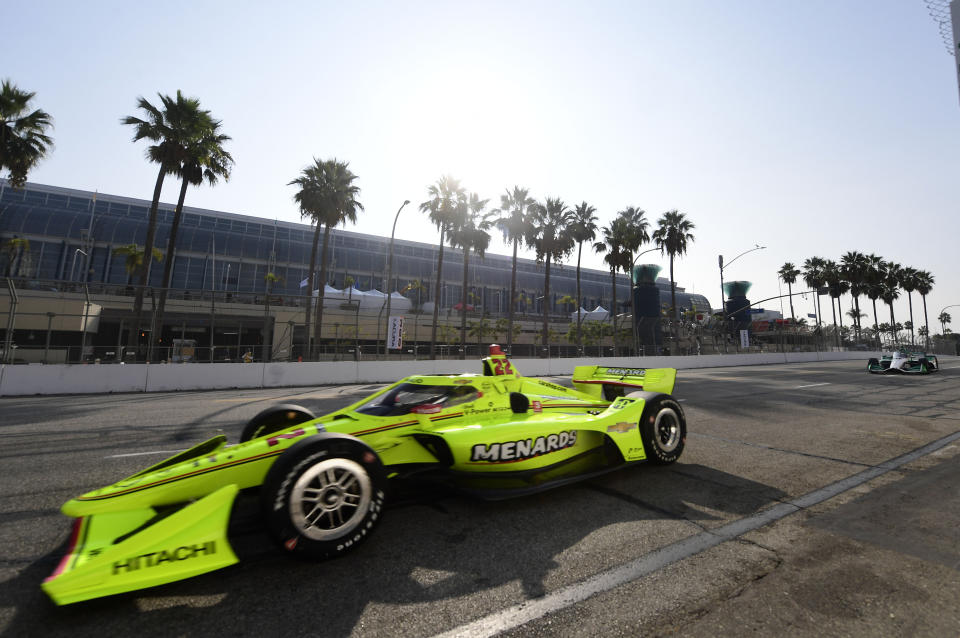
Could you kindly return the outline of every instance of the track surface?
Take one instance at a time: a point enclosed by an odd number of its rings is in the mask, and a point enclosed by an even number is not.
[[[0,634],[15,636],[192,635],[375,636],[493,635],[528,636],[666,635],[707,636],[753,631],[760,635],[960,636],[960,360],[943,358],[941,372],[927,377],[867,375],[858,361],[680,371],[674,395],[683,402],[689,426],[686,452],[675,466],[635,468],[527,498],[491,503],[444,495],[390,508],[374,536],[356,553],[319,565],[293,562],[275,550],[255,521],[242,529],[237,546],[245,559],[237,566],[159,588],[58,608],[48,601],[38,585],[55,567],[68,537],[69,521],[57,509],[69,497],[114,481],[221,431],[235,442],[246,419],[274,402],[297,402],[321,414],[367,395],[375,386],[0,399]]]

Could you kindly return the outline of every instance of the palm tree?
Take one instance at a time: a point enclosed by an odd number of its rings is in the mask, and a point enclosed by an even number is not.
[[[942,335],[946,335],[948,332],[946,325],[952,322],[952,318],[950,314],[943,310],[937,318],[941,325]]]
[[[665,213],[658,221],[658,227],[653,233],[652,237],[657,246],[661,249],[661,255],[665,250],[669,256],[670,277],[671,285],[671,318],[675,321],[678,317],[676,305],[676,295],[674,273],[674,257],[684,255],[688,247],[688,243],[692,243],[695,238],[691,232],[696,226],[688,219],[684,213],[679,213],[676,209]]]
[[[573,223],[570,229],[571,236],[576,243],[578,255],[577,259],[576,282],[577,341],[576,341],[578,355],[581,354],[582,348],[581,329],[582,317],[580,311],[582,305],[581,286],[581,266],[582,244],[594,240],[598,229],[597,224],[596,211],[594,207],[584,201],[573,210]]]
[[[919,276],[920,272],[916,269],[911,267],[904,267],[901,272],[899,283],[901,288],[907,292],[910,318],[910,344],[914,345],[913,315],[912,308],[912,292],[916,290],[920,282]]]
[[[138,275],[145,268],[143,263],[145,252],[144,248],[135,244],[130,244],[117,247],[112,250],[113,254],[125,257],[125,270],[127,274],[127,284],[130,284],[134,276]],[[154,261],[161,262],[164,257],[162,252],[155,247],[151,252]]]
[[[511,352],[513,336],[514,336],[513,319],[516,302],[517,272],[517,260],[518,246],[529,233],[529,210],[536,202],[530,197],[527,189],[523,189],[518,186],[514,186],[513,191],[508,191],[501,196],[500,217],[496,223],[503,234],[503,239],[513,244],[513,252],[510,293],[509,294],[507,337],[507,353]]]
[[[842,295],[848,290],[849,286],[847,282],[842,279],[840,267],[837,263],[831,260],[825,260],[822,269],[824,281],[827,285],[831,299],[831,307],[833,319],[836,344],[838,348],[841,346],[840,335],[840,331],[837,327],[837,315],[834,300],[836,300],[836,306],[840,305],[839,300]],[[840,319],[840,327],[842,330],[842,310],[841,308]]]
[[[483,213],[489,200],[480,200],[478,193],[471,193],[465,207],[462,211],[463,215],[450,231],[449,239],[451,246],[458,247],[463,250],[463,280],[461,300],[461,343],[466,343],[466,328],[468,281],[468,267],[470,251],[476,252],[482,259],[490,241],[490,235],[486,232],[494,223],[490,217],[496,213]],[[465,348],[460,351],[460,359],[465,359]]]
[[[189,125],[196,128],[199,134],[184,147],[183,161],[175,173],[181,178],[181,188],[169,235],[162,279],[160,297],[157,308],[157,334],[162,335],[165,307],[174,261],[177,236],[188,185],[200,185],[205,180],[213,187],[221,176],[225,181],[229,179],[233,158],[222,146],[232,138],[219,132],[221,122],[212,118],[209,111],[198,110],[185,113],[199,120]]]
[[[792,262],[786,262],[778,272],[778,276],[788,285],[788,298],[790,303],[791,317],[793,323],[795,324],[796,320],[792,300],[792,284],[796,282],[797,278],[800,274],[800,270],[796,268]]]
[[[881,295],[883,291],[882,283],[884,278],[884,273],[885,263],[880,256],[872,254],[866,256],[865,287],[865,292],[871,300],[873,309],[874,321],[873,327],[877,342],[877,348],[881,347],[881,343],[877,312],[876,307],[876,301]]]
[[[925,325],[925,349],[929,349],[929,326],[927,317],[926,296],[931,290],[935,281],[933,275],[927,271],[919,271],[918,276],[918,284],[916,289],[921,295],[923,301]]]
[[[544,204],[535,204],[532,209],[532,228],[526,239],[528,246],[536,250],[537,263],[545,263],[545,280],[543,302],[543,315],[542,344],[549,349],[549,328],[548,323],[550,306],[550,270],[552,261],[558,262],[567,257],[574,247],[574,240],[570,232],[570,227],[574,220],[574,215],[559,198],[547,197]]]
[[[648,231],[649,223],[645,217],[645,211],[639,208],[631,206],[617,213],[624,220],[625,228],[625,239],[624,250],[626,250],[624,271],[628,274],[631,283],[630,296],[631,314],[633,318],[632,325],[632,331],[634,338],[634,347],[639,345],[636,330],[636,312],[633,301],[633,289],[634,285],[633,270],[634,255],[644,243],[649,242],[650,238]]]
[[[896,323],[894,314],[893,301],[899,298],[899,293],[900,281],[902,274],[902,267],[898,264],[891,262],[885,263],[884,276],[881,285],[881,291],[880,296],[883,300],[889,306],[891,319],[890,323],[892,336],[894,341],[894,345],[898,344]]]
[[[10,183],[15,188],[22,188],[26,182],[28,172],[46,155],[53,143],[52,139],[46,132],[52,125],[52,117],[41,109],[31,110],[30,102],[35,97],[35,93],[20,90],[8,80],[4,80],[0,89],[0,171],[9,170]]]
[[[455,229],[458,218],[463,216],[463,210],[466,205],[464,188],[460,186],[459,181],[449,176],[442,176],[437,183],[428,187],[428,194],[431,198],[421,203],[419,207],[421,211],[427,213],[430,219],[440,231],[440,238],[438,256],[431,337],[430,354],[431,360],[436,358],[437,326],[439,318],[439,310],[442,281],[442,272],[444,245],[448,234]]]
[[[24,255],[28,255],[30,248],[30,239],[15,237],[8,240],[5,244],[5,250],[7,258],[7,262],[5,272],[5,277],[17,277],[20,273],[24,259]]]
[[[345,222],[356,223],[358,210],[363,211],[363,205],[356,199],[361,189],[353,183],[358,177],[349,170],[349,163],[333,159],[324,161],[314,158],[314,164],[304,169],[301,176],[287,184],[300,186],[300,190],[294,196],[294,200],[299,204],[302,216],[309,216],[315,227],[308,278],[308,289],[312,295],[313,285],[313,274],[316,267],[316,256],[321,224],[324,228],[320,267],[319,288],[316,304],[316,315],[313,332],[313,343],[319,345],[321,332],[330,238],[332,228]],[[310,327],[310,301],[307,301],[306,324]],[[308,353],[312,357],[313,351],[308,336]]]
[[[825,283],[823,268],[825,260],[819,257],[813,257],[805,260],[803,268],[803,277],[804,281],[814,292],[814,298],[817,317],[817,330],[820,331],[821,327],[821,316],[822,316],[819,299],[820,295],[820,289]]]
[[[145,112],[147,119],[141,119],[134,116],[127,116],[120,122],[134,127],[134,143],[144,139],[154,142],[145,153],[149,160],[160,165],[150,209],[144,249],[145,253],[151,253],[154,247],[158,206],[165,175],[179,172],[185,158],[185,148],[202,134],[203,128],[197,127],[207,121],[202,117],[199,100],[195,98],[185,98],[178,89],[176,99],[160,94],[161,108],[156,107],[142,97],[138,98],[138,108]],[[129,345],[134,348],[140,328],[144,291],[148,283],[151,268],[149,264],[139,270],[139,281],[136,289],[133,309],[134,323],[130,334]]]
[[[617,340],[618,336],[616,323],[617,313],[617,297],[616,272],[624,267],[627,257],[627,253],[624,247],[627,241],[628,230],[625,220],[621,217],[617,217],[609,225],[600,229],[604,240],[594,244],[594,252],[604,253],[604,260],[610,267],[612,286],[612,306],[610,310],[611,324],[611,333],[613,341],[613,355],[617,356]]]
[[[866,292],[866,278],[869,265],[866,255],[855,251],[850,251],[841,256],[841,277],[850,284],[849,290],[854,302],[856,313],[855,325],[857,338],[859,342],[861,329],[860,320],[861,315],[859,304],[859,296]]]

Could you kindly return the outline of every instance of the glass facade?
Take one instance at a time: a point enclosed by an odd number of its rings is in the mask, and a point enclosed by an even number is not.
[[[40,281],[130,283],[124,257],[113,253],[117,247],[145,242],[150,201],[35,184],[16,190],[0,179],[0,273]],[[273,286],[273,295],[305,295],[299,283],[307,278],[314,228],[308,225],[185,207],[179,228],[170,288],[185,290],[210,290],[254,294],[264,294],[268,271],[280,278]],[[419,280],[425,288],[405,293],[416,303],[434,302],[437,245],[396,239],[394,246],[393,282],[385,283],[389,238],[333,229],[329,283],[342,289],[350,276],[358,289],[403,290],[411,281]],[[512,263],[511,257],[487,253],[486,258],[470,257],[470,303],[480,310],[495,314],[506,314]],[[543,269],[530,259],[518,260],[519,311],[542,312]],[[463,262],[461,251],[445,247],[440,306],[448,309],[461,300]],[[611,307],[611,273],[584,268],[581,272],[582,306],[590,311],[597,306]],[[574,310],[557,303],[564,295],[576,296],[576,267],[571,265],[551,268],[551,310],[559,314]],[[174,205],[160,203],[155,247],[165,253],[174,211]],[[692,303],[700,310],[711,307],[705,296],[689,294],[678,288],[678,305],[689,309]],[[629,306],[629,281],[626,275],[617,275],[617,298],[622,310]],[[160,287],[163,267],[154,261],[148,284]],[[28,239],[30,248],[16,251],[7,248],[13,238]],[[662,304],[670,305],[669,282],[660,278]]]

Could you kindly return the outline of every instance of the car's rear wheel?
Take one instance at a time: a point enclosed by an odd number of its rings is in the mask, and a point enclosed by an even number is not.
[[[669,464],[675,462],[681,455],[685,445],[686,429],[685,419],[682,409],[677,401],[668,396],[658,396],[646,404],[642,415],[640,425],[640,433],[650,461],[657,464]]]
[[[312,420],[316,418],[310,410],[294,404],[280,404],[269,408],[259,413],[248,422],[241,433],[240,442],[244,442],[280,431],[292,426]]]
[[[879,367],[880,364],[878,359],[876,358],[871,358],[868,360],[867,367],[868,371],[872,371],[874,367]]]
[[[296,444],[279,457],[269,471],[261,489],[261,502],[268,530],[276,542],[288,552],[300,557],[315,559],[331,558],[351,550],[368,538],[380,519],[386,492],[386,477],[382,463],[370,447],[356,438],[340,434],[325,433],[308,438]]]

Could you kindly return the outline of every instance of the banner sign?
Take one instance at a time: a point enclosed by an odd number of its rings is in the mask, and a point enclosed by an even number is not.
[[[389,319],[387,337],[387,349],[402,349],[403,321],[403,316],[390,316]]]
[[[741,347],[745,349],[749,348],[750,343],[749,336],[749,330],[740,330]]]

